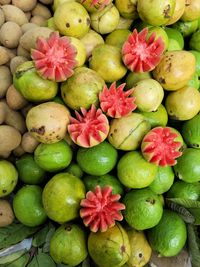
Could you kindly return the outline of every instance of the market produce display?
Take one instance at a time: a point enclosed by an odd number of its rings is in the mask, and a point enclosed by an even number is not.
[[[162,258],[177,256],[186,248],[193,267],[200,267],[200,241],[199,236],[200,212],[200,0],[194,0],[48,0],[0,0],[0,267],[136,267],[151,266],[151,256],[156,253]]]

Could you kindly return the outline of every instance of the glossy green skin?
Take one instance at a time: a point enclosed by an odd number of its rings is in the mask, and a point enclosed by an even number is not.
[[[133,189],[142,188],[149,186],[153,181],[155,178],[157,171],[158,167],[157,166],[146,161],[142,156],[140,152],[136,151],[132,151],[123,155],[119,161],[118,160],[117,170],[117,174],[120,181],[123,185]]]
[[[91,232],[88,239],[88,250],[89,254],[93,260],[98,266],[107,267],[119,267],[124,265],[127,261],[130,256],[130,245],[127,233],[126,232],[118,222],[114,227],[109,228],[106,232],[102,232],[98,231],[97,233],[93,233]]]
[[[71,108],[75,110],[79,110],[82,107],[88,109],[92,104],[97,105],[98,103],[98,95],[102,90],[105,83],[104,81],[98,73],[88,68],[84,67],[80,67],[75,70],[74,75],[61,84],[61,90],[62,98],[66,105]]]
[[[200,181],[200,150],[192,148],[188,148],[186,149],[185,149],[182,155],[182,156],[177,159],[177,163],[174,167],[174,170],[177,177],[182,180],[186,182],[192,183]]]
[[[113,82],[119,80],[124,77],[127,71],[126,67],[123,64],[121,56],[121,50],[118,48],[110,45],[104,44],[103,44],[94,48],[91,59],[89,63],[90,68],[97,72],[105,81],[106,82]]]
[[[61,170],[67,167],[70,163],[72,159],[72,151],[69,145],[63,140],[60,141],[52,144],[39,144],[34,152],[34,158],[36,163],[43,169],[49,172],[53,172]]]
[[[50,255],[57,264],[64,264],[72,266],[76,266],[82,262],[87,256],[88,252],[87,253],[86,235],[82,228],[79,226],[75,224],[64,224],[58,228],[53,235],[50,241]]]
[[[189,80],[187,85],[191,87],[193,87],[197,89],[198,90],[200,85],[200,81],[199,80],[198,75],[199,74],[195,73],[192,78],[193,79]]]
[[[6,160],[0,160],[0,197],[3,197],[11,193],[14,189],[17,183],[18,179],[18,173],[16,169],[13,164]]]
[[[102,188],[106,187],[107,186],[111,186],[112,188],[112,193],[114,194],[118,194],[123,195],[124,191],[124,189],[122,185],[119,181],[115,176],[108,174],[104,174],[106,175],[98,176],[94,176],[88,175],[83,178],[83,181],[86,187],[86,190],[89,191],[94,191],[97,185],[98,185]]]
[[[177,29],[169,28],[168,29],[166,26],[165,31],[167,34],[169,42],[167,50],[170,51],[178,50],[182,50],[184,47],[184,40],[183,36]]]
[[[189,43],[190,49],[196,50],[196,51],[200,52],[200,30],[199,30],[194,33],[193,34],[191,38]]]
[[[196,72],[199,77],[200,75],[200,52],[193,50],[188,51],[190,52],[195,56],[196,62]]]
[[[37,73],[32,61],[27,61],[18,66],[14,75],[13,79],[13,83],[16,89],[23,95],[26,100],[33,102],[38,102],[47,101],[53,99],[56,95],[58,91],[58,83],[45,79],[44,79]]]
[[[149,186],[150,189],[157,194],[162,194],[168,191],[172,185],[174,181],[174,173],[172,167],[169,166],[163,167],[158,166],[158,170],[156,176],[154,180]]]
[[[77,162],[81,169],[88,174],[93,175],[97,175],[97,176],[106,174],[112,170],[116,164],[117,162],[118,153],[116,149],[109,143],[105,141],[98,145],[90,148],[85,148],[79,147],[78,151],[77,152]]]
[[[153,250],[157,251],[161,256],[167,257],[171,257],[177,255],[185,245],[187,237],[187,233],[186,226],[184,222],[178,214],[172,211],[166,210],[164,210],[162,218],[158,224],[153,228],[149,230],[148,231],[148,239]]]
[[[137,112],[143,115],[147,121],[151,124],[151,128],[153,128],[157,126],[166,126],[168,121],[168,115],[166,110],[164,106],[161,104],[156,111],[150,112],[145,112],[137,110]]]
[[[167,198],[181,198],[194,200],[198,200],[200,196],[200,184],[198,183],[189,183],[182,181],[179,181],[175,182],[167,193]]]
[[[182,130],[182,132],[181,132],[185,141],[189,147],[191,147],[195,148],[200,149],[200,114],[198,114],[190,120],[186,121],[183,125]]]
[[[191,21],[185,22],[179,20],[179,21],[172,25],[172,28],[174,28],[178,30],[183,36],[183,37],[187,37],[191,35],[193,33],[198,29],[198,20]]]
[[[39,184],[44,181],[46,172],[35,162],[33,155],[27,154],[21,157],[16,161],[16,165],[19,175],[20,180],[27,184]]]
[[[83,174],[83,172],[79,165],[73,162],[71,162],[68,167],[63,171],[66,172],[70,173],[79,178],[82,178]]]
[[[42,190],[39,186],[35,185],[26,185],[19,190],[14,197],[13,202],[13,207],[14,213],[16,217],[19,221],[25,225],[32,227],[37,226],[42,224],[46,221],[47,217],[46,213],[42,205]]]
[[[165,25],[169,20],[172,16],[174,12],[175,6],[176,1],[174,0],[161,1],[155,0],[150,1],[142,0],[138,0],[137,6],[137,10],[141,19],[145,22],[149,24],[154,26],[158,26]]]
[[[151,228],[158,224],[162,216],[163,212],[163,207],[159,197],[152,190],[148,188],[144,188],[144,189],[137,190],[133,190],[126,194],[123,200],[124,205],[125,204],[126,208],[124,211],[124,217],[128,224],[132,227],[137,230],[143,230]]]
[[[49,218],[57,222],[63,224],[61,223],[67,222],[79,217],[79,213],[80,203],[81,199],[85,198],[85,187],[82,181],[77,177],[71,174],[67,173],[59,173],[51,178],[44,188],[42,198],[44,208]]]

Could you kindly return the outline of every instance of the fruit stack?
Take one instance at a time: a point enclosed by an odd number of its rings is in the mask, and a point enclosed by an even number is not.
[[[160,258],[169,258],[179,255],[187,245],[192,267],[200,267],[200,241],[198,235],[198,228],[200,224],[200,22],[200,0],[76,0],[0,0],[0,82],[0,266],[7,267],[46,267],[91,267],[137,267],[150,266],[152,253],[158,253]],[[177,267],[177,264],[169,263],[168,267]]]

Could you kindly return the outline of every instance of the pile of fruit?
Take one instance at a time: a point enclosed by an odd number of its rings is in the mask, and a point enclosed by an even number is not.
[[[5,267],[93,267],[139,267],[148,266],[153,251],[158,253],[160,257],[172,257],[178,255],[186,246],[190,256],[192,267],[200,267],[200,241],[198,235],[198,228],[200,224],[200,0],[194,0],[51,0],[0,0],[0,220],[0,266]]]

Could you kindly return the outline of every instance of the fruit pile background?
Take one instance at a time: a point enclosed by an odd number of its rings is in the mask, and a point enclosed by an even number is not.
[[[200,212],[200,0],[194,0],[112,0],[0,0],[0,267],[92,267],[136,267],[151,266],[151,261],[159,267],[177,267],[177,255],[181,267],[200,267],[200,243],[199,236]]]

